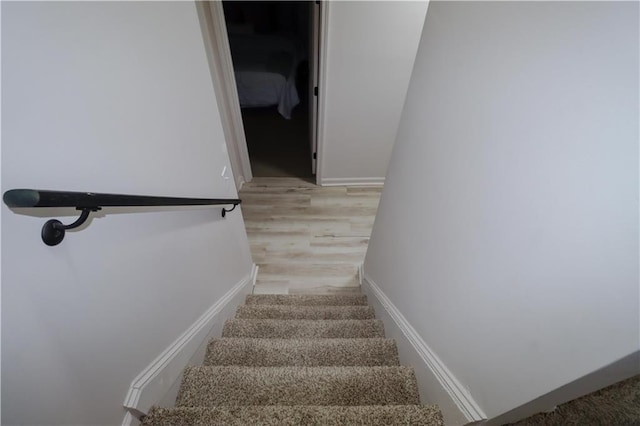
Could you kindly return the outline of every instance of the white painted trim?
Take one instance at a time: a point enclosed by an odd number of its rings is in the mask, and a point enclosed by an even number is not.
[[[253,291],[253,289],[256,285],[258,272],[259,270],[259,266],[255,264],[253,264],[251,275],[252,289],[252,293]]]
[[[226,308],[233,308],[242,303],[244,296],[252,292],[257,277],[258,267],[254,264],[250,273],[244,277],[237,283],[221,298],[217,301],[195,322],[140,373],[132,382],[129,390],[124,401],[124,407],[129,410],[123,421],[123,425],[130,425],[133,418],[147,413],[151,406],[160,401],[180,376],[190,360],[206,338],[216,322],[224,322],[227,318],[221,318],[220,314]]]
[[[253,178],[242,118],[231,53],[224,14],[222,1],[211,1],[209,3],[214,25],[214,29],[218,46],[220,53],[221,64],[225,69],[225,77],[224,81],[231,106],[229,114],[234,123],[235,141],[243,171],[242,177],[244,182],[250,182]]]
[[[485,414],[464,386],[455,377],[402,314],[374,281],[366,275],[364,269],[362,274],[363,282],[363,288],[373,295],[388,314],[393,322],[392,326],[398,327],[406,340],[420,357],[424,363],[423,367],[436,377],[438,382],[469,422],[479,422],[487,419]],[[385,329],[391,328],[386,323]],[[416,370],[420,367],[413,365]],[[444,408],[442,403],[436,401]]]
[[[360,178],[324,178],[319,181],[321,186],[383,186],[385,181],[385,177],[362,177]]]
[[[250,182],[253,178],[241,113],[240,104],[237,91],[234,71],[223,8],[221,1],[196,1],[196,7],[202,19],[203,35],[210,63],[215,91],[228,151],[234,175],[237,190],[239,191],[243,182]]]
[[[318,87],[319,88],[317,109],[318,113],[317,120],[317,139],[316,180],[316,185],[323,185],[322,181],[324,153],[325,116],[326,102],[325,102],[327,90],[327,71],[328,67],[327,60],[327,55],[329,39],[329,17],[330,1],[322,0],[320,10],[320,40],[319,44]]]
[[[240,176],[237,181],[237,192],[239,192],[242,188],[246,182],[244,178],[244,176]]]
[[[136,426],[140,424],[140,421],[135,416],[130,413],[132,412],[127,412],[122,423],[122,426]]]
[[[317,170],[317,154],[318,106],[318,99],[314,92],[314,88],[319,86],[319,80],[320,52],[319,48],[320,44],[320,19],[321,1],[310,3],[309,13],[310,25],[310,35],[309,39],[310,43],[309,50],[309,76],[308,99],[310,116],[309,121],[311,156],[312,174],[316,176]]]

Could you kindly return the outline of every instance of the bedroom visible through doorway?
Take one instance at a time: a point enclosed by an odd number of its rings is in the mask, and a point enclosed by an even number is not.
[[[318,53],[313,44],[317,42],[317,25],[312,25],[317,16],[315,2],[301,1],[283,1],[279,2],[263,1],[223,1],[224,12],[244,130],[253,177],[298,177],[311,179],[313,175],[313,131],[314,105],[316,101],[313,91],[314,65],[317,61],[309,60]]]

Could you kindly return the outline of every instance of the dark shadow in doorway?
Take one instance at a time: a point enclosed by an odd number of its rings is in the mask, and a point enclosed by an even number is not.
[[[277,107],[259,108],[242,108],[242,115],[245,133],[253,175],[257,177],[292,177],[311,178],[311,159],[309,139],[309,118],[308,109],[301,104],[294,109],[290,121],[284,118],[277,112]]]

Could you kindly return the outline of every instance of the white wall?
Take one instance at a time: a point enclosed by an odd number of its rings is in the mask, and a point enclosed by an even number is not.
[[[638,150],[638,3],[548,2],[431,2],[364,267],[366,276],[377,284],[489,416],[495,417],[639,351]],[[637,357],[623,375],[638,373]],[[562,401],[547,400],[548,407]]]
[[[2,3],[2,191],[17,187],[158,195],[210,197],[236,196],[233,180],[221,178],[222,169],[229,164],[195,5],[189,2],[114,2],[26,3]],[[221,220],[219,208],[164,209],[105,209],[81,232],[70,232],[58,247],[45,246],[38,235],[45,220],[32,211],[13,212],[2,205],[2,421],[7,424],[114,424],[122,422],[124,397],[133,378],[228,290],[251,271],[252,263],[240,212],[236,210]],[[52,212],[66,222],[75,220],[75,211]]]
[[[327,26],[324,30],[327,37],[325,50],[326,56],[320,81],[319,184],[329,184],[383,182],[396,133],[427,8],[427,2],[381,1],[341,1],[328,4]]]

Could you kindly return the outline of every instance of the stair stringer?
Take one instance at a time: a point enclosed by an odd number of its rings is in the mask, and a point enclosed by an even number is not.
[[[220,335],[224,322],[234,316],[237,306],[243,304],[246,296],[252,293],[258,271],[258,266],[254,264],[250,273],[238,282],[221,298],[217,301],[180,336],[143,370],[132,382],[123,404],[127,412],[122,422],[122,426],[131,426],[137,424],[137,420],[141,415],[145,415],[153,405],[160,405],[162,401],[174,401],[183,371],[187,365],[192,364],[200,365],[204,359],[206,348],[210,339]]]
[[[366,275],[362,265],[359,267],[359,277],[363,294],[367,295],[370,305],[374,307],[378,317],[383,322],[387,338],[395,339],[402,364],[414,367],[423,403],[438,405],[443,414],[446,425],[458,425],[485,421],[487,417],[468,391],[452,374],[397,308],[374,281]]]

